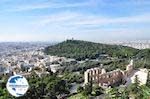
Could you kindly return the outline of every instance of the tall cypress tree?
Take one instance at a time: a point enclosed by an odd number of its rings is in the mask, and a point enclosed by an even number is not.
[[[130,90],[135,99],[142,99],[143,95],[143,93],[141,89],[140,82],[137,75],[136,74],[134,82],[131,86],[130,89],[132,90]]]
[[[148,71],[147,79],[146,86],[149,87],[150,87],[150,71]]]

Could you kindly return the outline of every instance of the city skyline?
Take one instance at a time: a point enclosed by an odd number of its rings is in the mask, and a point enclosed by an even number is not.
[[[46,41],[61,41],[72,38],[77,39],[98,42],[105,40],[149,40],[150,38],[149,32],[150,32],[149,25],[150,27],[150,13],[149,11],[150,1],[146,0],[111,0],[113,1],[105,0],[60,0],[62,1],[56,0],[1,0],[0,3],[0,42],[7,41]]]

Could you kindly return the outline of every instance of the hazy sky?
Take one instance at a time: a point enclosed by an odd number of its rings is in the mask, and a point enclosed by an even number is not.
[[[62,41],[69,38],[73,38],[77,39],[94,41],[111,40],[129,40],[150,39],[150,0],[0,0],[0,41]]]

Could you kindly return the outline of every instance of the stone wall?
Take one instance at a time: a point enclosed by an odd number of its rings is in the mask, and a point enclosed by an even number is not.
[[[89,69],[91,70],[87,70],[85,73],[85,83],[87,83],[91,81],[94,83],[95,83],[101,86],[110,86],[115,84],[121,82],[123,78],[123,74],[121,70],[116,70],[111,72],[107,72],[103,69],[96,69],[98,70],[94,69]]]
[[[126,70],[124,71],[123,71],[119,69],[109,72],[105,72],[107,71],[104,69],[99,68],[95,68],[89,69],[84,73],[85,81],[84,83],[87,84],[85,83],[91,82],[97,84],[101,86],[111,86],[119,83],[125,80],[126,77],[130,75],[130,74],[133,70],[133,60],[131,60],[130,64],[126,66]]]

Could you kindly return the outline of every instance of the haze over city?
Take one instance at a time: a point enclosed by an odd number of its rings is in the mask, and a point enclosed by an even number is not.
[[[73,38],[78,39],[99,42],[103,40],[148,40],[150,37],[149,33],[150,31],[149,27],[150,25],[150,11],[149,13],[150,7],[150,1],[148,0],[91,0],[0,0],[0,41],[58,41],[62,41],[69,38]]]

